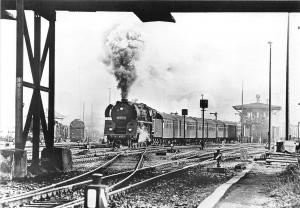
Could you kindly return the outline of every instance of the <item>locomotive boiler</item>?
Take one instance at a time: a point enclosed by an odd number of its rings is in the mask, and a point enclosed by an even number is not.
[[[117,144],[122,145],[127,145],[131,146],[132,143],[145,142],[150,142],[152,135],[153,127],[153,123],[157,113],[155,110],[146,105],[142,103],[137,103],[131,102],[126,99],[122,99],[121,101],[117,101],[115,105],[110,105],[106,108],[105,113],[106,120],[105,121],[105,125],[104,134],[107,138],[108,142]]]

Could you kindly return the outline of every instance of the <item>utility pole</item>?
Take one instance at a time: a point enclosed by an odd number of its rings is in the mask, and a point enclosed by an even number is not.
[[[241,119],[241,137],[242,141],[244,137],[244,123],[243,116],[244,110],[243,99],[244,95],[243,86],[243,81],[242,84],[242,95],[241,100],[242,104]]]
[[[270,48],[269,66],[269,123],[268,140],[268,147],[269,151],[271,148],[271,133],[272,129],[271,124],[271,115],[272,111],[271,100],[271,60],[272,50],[271,45],[272,47],[272,42],[269,41],[268,43]]]
[[[300,142],[299,135],[299,126],[300,122],[298,122],[298,142]],[[300,105],[300,103],[297,104]]]
[[[300,122],[298,122],[298,142],[300,142],[299,137],[299,126]]]
[[[93,104],[91,104],[91,118],[90,131],[90,135],[86,138],[88,139],[87,143],[88,141],[88,146],[91,146],[89,145],[90,141],[90,138],[88,137],[94,138],[94,131],[93,116]]]
[[[83,101],[83,121],[84,123],[84,119],[85,109],[85,103]]]
[[[202,109],[202,138],[204,141],[204,113],[205,109],[203,107]],[[203,94],[201,95],[202,99],[201,100],[203,100]],[[202,101],[200,101],[200,102],[201,102]]]
[[[289,138],[289,14],[288,12],[288,16],[287,33],[287,50],[286,67],[286,123],[285,127],[286,129],[285,133],[286,139],[287,141]]]

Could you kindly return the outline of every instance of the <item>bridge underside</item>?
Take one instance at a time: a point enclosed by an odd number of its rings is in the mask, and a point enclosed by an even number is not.
[[[24,10],[45,11],[86,11],[92,12],[99,11],[122,11],[133,12],[138,11],[144,13],[148,11],[154,12],[158,10],[172,12],[299,12],[300,6],[300,2],[296,0],[24,0]],[[16,0],[2,0],[2,7],[9,10],[16,10]]]
[[[53,149],[54,145],[54,127],[55,123],[54,119],[55,77],[55,29],[56,11],[86,11],[90,12],[101,11],[116,11],[133,12],[143,21],[163,21],[176,22],[170,12],[300,12],[300,2],[286,0],[282,1],[268,0],[257,1],[237,0],[219,0],[215,1],[205,0],[159,0],[155,1],[151,0],[0,0],[0,18],[9,19],[14,19],[6,10],[17,10],[16,51],[16,100],[15,107],[15,148],[24,149],[32,121],[33,124],[33,156],[32,165],[36,167],[39,163],[39,154],[40,126],[42,126],[44,136],[47,149]],[[33,92],[30,105],[25,124],[23,129],[23,87],[33,88]],[[30,83],[23,80],[23,64],[24,46],[23,42],[24,38],[30,65],[33,83]],[[33,48],[29,35],[24,10],[30,10],[34,11],[34,29]],[[49,26],[45,44],[41,54],[41,17],[45,18],[49,22]],[[49,61],[49,86],[45,87],[40,85],[44,67],[47,56]],[[48,92],[48,122],[46,118],[41,96],[41,91]]]

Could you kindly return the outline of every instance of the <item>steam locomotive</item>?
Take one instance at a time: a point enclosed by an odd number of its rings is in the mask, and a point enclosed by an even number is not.
[[[204,122],[204,130],[203,127],[202,119],[194,117],[186,117],[184,122],[184,117],[176,114],[170,114],[162,113],[142,103],[137,103],[131,102],[126,99],[122,99],[121,101],[117,101],[115,105],[110,104],[105,111],[106,120],[105,121],[104,134],[107,138],[108,142],[120,145],[130,146],[134,143],[171,144],[169,143],[178,144],[198,144],[203,141],[221,142],[221,140],[232,141],[237,140],[241,132],[241,128],[236,122],[225,122],[217,120],[205,119]]]

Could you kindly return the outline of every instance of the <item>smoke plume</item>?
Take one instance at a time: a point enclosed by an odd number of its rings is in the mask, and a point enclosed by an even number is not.
[[[132,85],[137,78],[136,68],[135,63],[139,58],[140,52],[142,51],[144,44],[143,40],[141,38],[141,34],[133,29],[123,28],[120,25],[113,30],[109,33],[106,39],[105,44],[107,50],[107,54],[103,62],[107,65],[111,67],[111,71],[114,75],[118,83],[117,87],[121,90],[121,95],[123,99],[128,97],[129,90]]]

